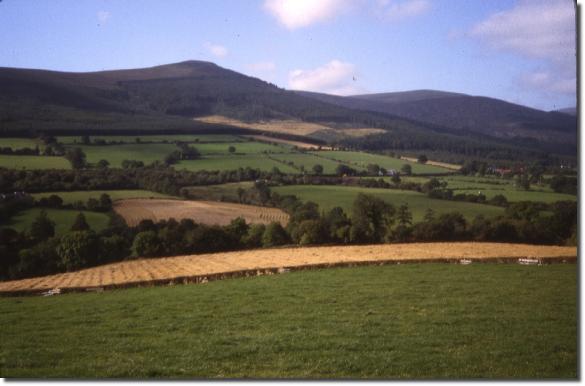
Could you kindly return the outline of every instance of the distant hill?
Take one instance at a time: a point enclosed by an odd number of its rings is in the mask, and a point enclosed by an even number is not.
[[[557,112],[564,113],[572,116],[576,116],[578,115],[577,108],[575,107],[570,107],[566,108],[555,110]]]
[[[215,124],[192,119],[207,116],[222,116],[250,123],[274,120],[281,120],[317,123],[332,129],[308,134],[314,139],[351,147],[374,146],[378,149],[438,149],[472,155],[498,154],[519,157],[520,152],[576,154],[576,119],[559,112],[548,113],[493,99],[431,90],[338,97],[333,95],[288,91],[267,82],[203,61],[187,61],[147,68],[78,73],[28,69],[0,68],[0,134],[48,131],[86,131],[106,133],[133,130],[167,131],[171,130],[212,131],[237,129],[227,123]],[[369,128],[375,138],[367,141],[348,138],[341,129]]]
[[[299,92],[299,94],[329,103],[350,108],[384,113],[433,125],[473,132],[498,138],[530,138],[543,141],[552,141],[560,143],[570,143],[575,141],[577,128],[576,119],[558,112],[546,112],[492,98],[431,90],[418,90],[414,91],[359,95],[344,97],[308,92]]]
[[[18,122],[27,121],[39,128],[51,121],[67,125],[73,122],[78,124],[104,121],[102,125],[107,125],[112,114],[162,118],[169,116],[190,118],[216,114],[249,121],[265,119],[299,119],[361,124],[372,120],[373,115],[354,112],[336,105],[318,102],[279,88],[272,84],[218,66],[210,62],[196,61],[188,61],[148,68],[84,73],[71,73],[40,70],[0,68],[0,129],[19,127]]]

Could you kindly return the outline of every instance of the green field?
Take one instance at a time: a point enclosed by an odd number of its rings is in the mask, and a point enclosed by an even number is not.
[[[37,200],[43,197],[48,197],[54,194],[60,196],[63,200],[65,204],[72,204],[80,201],[84,203],[90,198],[100,199],[101,194],[105,193],[109,195],[113,201],[114,200],[133,198],[174,198],[171,196],[155,192],[143,190],[109,190],[107,191],[84,191],[62,192],[50,192],[30,194]]]
[[[336,174],[336,169],[341,163],[328,159],[315,156],[310,153],[292,153],[290,154],[281,154],[271,155],[272,158],[278,159],[287,162],[293,162],[297,167],[304,166],[306,173],[312,173],[312,167],[317,164],[320,164],[324,169],[323,174]],[[360,171],[364,169],[360,167],[355,168]],[[296,173],[299,173],[298,169]]]
[[[468,379],[518,379],[577,378],[578,330],[577,265],[530,266],[487,264],[458,265],[446,264],[408,264],[391,266],[329,269],[213,282],[203,285],[139,288],[101,293],[71,294],[52,297],[0,298],[0,377],[146,378],[237,378]]]
[[[132,136],[89,136],[92,142],[96,139],[101,139],[110,142],[136,143],[136,139],[138,138],[143,142],[161,142],[166,141],[170,143],[176,141],[193,142],[197,141],[202,142],[233,142],[242,141],[242,139],[236,136],[230,135],[215,135],[211,134],[209,135],[154,135]],[[62,143],[67,144],[81,144],[81,136],[58,136],[57,140]]]
[[[13,150],[25,148],[30,148],[34,149],[37,146],[41,147],[40,141],[36,141],[35,139],[25,138],[0,138],[0,148],[9,147],[13,149]]]
[[[282,173],[299,173],[295,169],[281,163],[269,159],[264,155],[258,154],[256,155],[247,155],[243,156],[235,155],[231,155],[215,157],[208,157],[197,160],[180,161],[179,163],[173,166],[175,169],[179,170],[183,169],[193,171],[205,170],[210,171],[225,171],[236,170],[240,168],[244,168],[249,167],[253,169],[259,169],[263,171],[270,171],[276,166]]]
[[[549,203],[557,201],[566,200],[574,201],[578,198],[574,195],[555,193],[549,186],[532,185],[530,191],[519,190],[515,185],[515,181],[494,177],[449,176],[437,178],[441,181],[445,181],[448,183],[447,188],[453,189],[454,193],[477,194],[482,193],[489,199],[498,194],[504,195],[510,202],[519,201],[536,201]],[[423,177],[402,177],[402,181],[419,183],[423,184],[429,180],[429,178]]]
[[[0,167],[12,169],[27,169],[31,170],[38,169],[71,169],[70,163],[65,159],[61,157],[47,156],[27,156],[5,155],[0,155]]]
[[[78,210],[54,209],[45,209],[49,218],[55,223],[55,231],[56,235],[61,235],[69,231],[74,222],[76,217],[80,211]],[[38,208],[32,208],[18,213],[11,218],[7,223],[0,225],[2,226],[9,227],[19,231],[24,231],[29,229],[30,225],[38,216],[42,209]],[[99,231],[106,228],[110,218],[106,215],[107,214],[87,211],[83,211],[87,221],[92,230]]]
[[[369,164],[376,164],[386,169],[394,169],[399,171],[405,163],[412,166],[412,173],[419,174],[447,173],[451,170],[434,166],[410,162],[386,156],[367,153],[363,152],[347,151],[321,151],[319,152],[313,152],[313,154],[332,159],[350,163],[355,166],[358,166],[364,168]]]
[[[179,149],[173,144],[126,144],[122,145],[96,146],[70,146],[73,148],[78,147],[86,154],[88,163],[96,163],[102,159],[107,160],[112,168],[120,168],[123,160],[130,160],[143,161],[146,165],[156,161],[164,161],[165,157],[172,152]]]
[[[258,142],[251,142],[231,143],[222,143],[194,144],[193,146],[203,155],[228,155],[230,154],[228,150],[229,146],[234,146],[236,150],[235,155],[256,154],[267,152],[274,153],[284,153],[289,152],[293,149],[287,146],[279,145],[274,145]]]
[[[413,215],[413,221],[418,222],[422,220],[427,209],[431,208],[437,214],[456,211],[464,215],[469,222],[479,214],[489,217],[503,214],[503,208],[487,205],[444,200],[432,199],[421,193],[404,190],[353,187],[343,186],[324,186],[295,185],[291,186],[282,186],[270,188],[281,195],[292,194],[304,201],[312,201],[319,204],[321,210],[329,210],[334,207],[339,206],[343,208],[346,213],[351,214],[353,202],[359,193],[364,193],[381,198],[397,207],[406,202]]]

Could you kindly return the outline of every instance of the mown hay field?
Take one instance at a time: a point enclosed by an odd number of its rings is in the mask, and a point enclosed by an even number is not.
[[[323,264],[400,261],[414,260],[431,262],[443,259],[466,259],[478,261],[497,258],[555,258],[562,259],[575,258],[577,254],[577,247],[545,246],[518,244],[460,242],[456,243],[423,243],[295,248],[269,249],[180,256],[150,259],[140,259],[115,263],[68,273],[64,273],[42,277],[3,282],[0,282],[0,292],[39,291],[56,288],[65,289],[81,289],[90,287],[113,286],[120,286],[164,280],[199,277],[209,275],[226,274],[240,271],[302,267]]]
[[[327,130],[333,130],[330,128],[319,124],[290,120],[275,120],[253,123],[248,123],[218,115],[212,115],[214,116],[209,116],[197,118],[195,120],[208,123],[229,125],[238,127],[264,131],[268,132],[283,133],[299,135],[309,135],[318,131]]]
[[[149,219],[155,222],[162,220],[173,218],[178,221],[185,218],[200,223],[211,225],[227,225],[235,218],[242,217],[249,223],[260,223],[267,224],[271,222],[279,222],[284,226],[288,221],[288,215],[280,209],[254,206],[223,202],[205,201],[191,201],[160,199],[129,199],[127,200],[119,200],[114,203],[114,210],[125,219],[129,226],[137,226],[141,220]]]

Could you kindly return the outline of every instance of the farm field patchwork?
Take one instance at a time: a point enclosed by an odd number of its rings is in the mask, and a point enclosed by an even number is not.
[[[213,225],[227,225],[235,218],[242,217],[249,223],[260,223],[267,224],[271,222],[279,222],[285,225],[288,221],[288,215],[279,209],[213,201],[195,201],[152,199],[131,199],[115,201],[114,210],[125,219],[129,226],[136,226],[142,219],[150,219],[156,222],[165,219],[173,218],[178,221],[184,218],[189,218],[198,223]]]
[[[347,151],[321,151],[319,152],[313,152],[313,154],[324,157],[349,163],[364,168],[369,164],[376,164],[383,168],[390,169],[400,170],[404,164],[409,164],[412,168],[412,172],[415,174],[442,174],[450,172],[450,170],[444,168],[407,161],[387,156],[367,153],[363,152]]]
[[[347,214],[351,215],[353,202],[360,192],[381,198],[397,207],[404,203],[408,204],[409,209],[412,213],[414,222],[422,221],[426,211],[430,208],[437,214],[455,211],[460,212],[469,221],[481,214],[487,217],[492,217],[503,213],[503,208],[489,205],[444,200],[432,199],[421,193],[404,190],[353,187],[345,186],[324,186],[293,185],[289,186],[277,186],[270,189],[282,195],[292,194],[304,201],[312,201],[318,204],[321,210],[329,210],[337,206],[342,207]]]
[[[310,153],[292,153],[290,154],[279,154],[271,155],[271,158],[275,158],[284,162],[293,162],[296,167],[304,166],[306,173],[313,174],[312,167],[317,164],[323,166],[323,174],[336,174],[336,168],[341,164],[337,162],[326,158],[316,157]],[[364,169],[360,167],[355,168],[360,171]],[[296,170],[297,174],[301,171]]]
[[[578,198],[574,195],[560,193],[556,193],[547,186],[532,185],[532,189],[528,191],[520,190],[515,186],[515,181],[492,177],[454,176],[439,177],[439,181],[447,181],[447,189],[453,189],[454,193],[477,194],[482,193],[489,199],[498,194],[504,195],[510,202],[519,201],[536,201],[549,203],[557,201],[566,200],[574,201]],[[410,182],[414,182],[423,184],[431,179],[427,177],[401,177],[403,181]]]
[[[243,140],[237,136],[218,134],[192,135],[152,135],[130,136],[100,136],[102,135],[89,136],[92,142],[96,139],[100,139],[111,142],[121,142],[131,144],[137,144],[137,138],[139,142],[161,142],[166,141],[170,143],[176,141],[193,142],[197,141],[202,142],[238,142]],[[81,136],[58,136],[57,140],[62,143],[67,144],[81,144]]]
[[[30,195],[37,199],[37,200],[43,197],[48,197],[52,195],[57,195],[62,198],[64,204],[72,204],[80,201],[84,203],[90,198],[99,199],[103,193],[108,194],[112,200],[126,199],[131,198],[172,198],[173,196],[145,190],[101,190],[99,191],[72,191],[35,193]]]
[[[311,144],[313,143],[295,141],[272,137],[264,135],[243,135],[242,137],[246,138],[250,138],[258,141],[272,143],[276,143],[286,145],[292,147],[296,147],[304,149],[315,149],[319,147],[319,145]]]
[[[390,266],[330,269],[171,287],[157,287],[43,297],[0,298],[1,377],[194,378],[262,378],[475,379],[537,379],[550,378],[577,379],[578,351],[577,265],[530,266],[490,264],[407,264]]]
[[[84,211],[63,209],[45,209],[49,219],[55,222],[55,235],[61,235],[67,233],[73,224],[77,215],[81,212],[85,215],[86,219],[92,230],[97,231],[105,229],[108,225],[110,218],[107,214],[88,211]],[[24,231],[29,229],[31,224],[38,216],[42,209],[38,208],[33,208],[22,211],[16,214],[9,219],[7,223],[1,224],[0,226],[13,228],[18,231]]]
[[[297,173],[298,171],[284,164],[272,160],[261,154],[249,155],[244,156],[232,155],[213,157],[211,156],[196,160],[190,160],[182,161],[172,166],[178,170],[182,170],[197,171],[201,170],[214,171],[230,171],[249,167],[253,169],[259,169],[263,171],[271,171],[275,167],[284,173]]]
[[[0,167],[12,169],[44,170],[49,169],[71,169],[70,163],[64,157],[46,156],[4,155],[0,155]]]
[[[292,147],[287,145],[275,145],[253,141],[245,141],[247,142],[229,143],[216,143],[194,144],[192,145],[203,155],[229,155],[228,147],[233,146],[235,149],[235,155],[256,154],[267,152],[272,153],[286,153],[292,151]]]
[[[9,147],[13,149],[13,150],[25,148],[30,148],[34,149],[37,146],[42,149],[41,142],[34,139],[28,138],[4,138],[0,137],[0,148]]]
[[[96,163],[102,159],[106,160],[110,163],[110,167],[117,168],[121,167],[123,160],[131,160],[142,161],[147,164],[157,161],[164,161],[164,158],[174,150],[178,150],[177,146],[170,144],[126,144],[122,145],[94,146],[86,146],[82,145],[69,147],[73,148],[78,147],[86,154],[88,163]]]

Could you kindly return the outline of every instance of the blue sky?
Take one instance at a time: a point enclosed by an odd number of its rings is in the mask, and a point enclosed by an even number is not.
[[[288,89],[304,89],[343,95],[419,89],[434,89],[488,96],[547,110],[576,105],[574,8],[572,0],[218,0],[211,1],[175,0],[0,0],[0,66],[71,71],[94,71],[108,69],[144,67],[193,59],[213,61],[221,66],[261,78]]]

